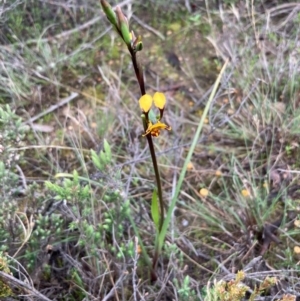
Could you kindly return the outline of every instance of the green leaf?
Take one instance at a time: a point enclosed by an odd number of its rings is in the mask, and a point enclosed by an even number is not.
[[[110,163],[112,158],[110,145],[109,144],[105,138],[104,141],[104,149],[106,156],[107,162]]]
[[[151,210],[152,218],[157,230],[159,229],[160,218],[160,214],[158,204],[158,200],[157,191],[158,190],[154,189],[152,197]]]
[[[77,171],[75,169],[73,172],[73,182],[75,185],[79,184],[79,176]]]
[[[211,103],[212,103],[215,96],[220,83],[222,77],[229,62],[229,60],[227,59],[220,72],[214,84],[213,89],[211,93],[207,102],[200,120],[198,126],[188,153],[187,155],[182,169],[177,183],[175,192],[172,199],[166,216],[164,220],[157,244],[154,248],[157,248],[160,252],[163,246],[164,242],[167,232],[171,219],[173,211],[176,205],[178,198],[186,173],[188,164],[191,160],[194,151],[198,143],[201,131],[202,131],[205,119],[209,111]]]
[[[91,150],[91,155],[93,163],[95,166],[96,167],[100,170],[103,170],[103,166],[98,155],[97,154],[94,150]]]
[[[108,161],[107,163],[107,158],[105,153],[102,151],[101,151],[99,156],[100,158],[101,164],[105,165],[103,166],[107,165]]]

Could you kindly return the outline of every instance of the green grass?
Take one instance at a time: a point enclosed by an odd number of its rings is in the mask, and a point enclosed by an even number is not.
[[[79,4],[55,5],[51,2],[16,1],[2,4],[5,9],[5,24],[0,36],[2,43],[0,50],[2,64],[0,78],[0,212],[0,295],[3,300],[18,300],[20,294],[25,294],[24,300],[38,299],[43,300],[261,300],[259,296],[276,300],[294,300],[286,294],[297,295],[299,288],[299,218],[299,90],[299,14],[290,14],[296,7],[292,5],[272,7],[269,15],[261,7],[261,1],[255,2],[255,14],[251,5],[243,10],[236,1],[227,1],[222,14],[211,4],[208,12],[206,5],[192,7],[193,12],[189,14],[183,2],[165,1],[133,2],[132,11],[142,22],[156,30],[158,34],[131,20],[134,32],[143,36],[144,50],[138,55],[145,72],[147,93],[163,90],[168,98],[163,120],[173,128],[154,139],[162,180],[164,197],[168,210],[173,198],[174,212],[169,212],[170,224],[165,229],[165,242],[157,267],[157,283],[149,283],[149,263],[155,251],[155,226],[151,217],[151,201],[155,180],[140,118],[139,91],[127,50],[116,35],[109,31],[107,19],[102,18],[99,2],[87,0]],[[212,86],[228,53],[231,58],[209,110],[199,139],[196,130],[208,101]],[[25,122],[67,97],[73,92],[79,93],[76,98],[31,123]],[[167,63],[170,51],[180,59],[180,71]],[[267,282],[268,277],[276,277],[278,285]],[[98,17],[98,21],[85,27],[80,26]],[[190,161],[194,165],[179,177]],[[200,193],[201,187],[208,190],[207,197]],[[194,138],[195,150],[188,156]],[[230,4],[235,4],[238,14],[234,13]]]

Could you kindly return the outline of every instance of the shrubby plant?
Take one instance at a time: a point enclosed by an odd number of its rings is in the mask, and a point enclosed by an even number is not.
[[[11,109],[9,105],[0,108],[0,147],[1,161],[6,169],[14,170],[20,159],[20,154],[17,149],[17,148],[21,146],[25,137],[26,132],[28,131],[28,127],[22,123],[22,119],[14,113]],[[8,180],[5,177],[4,180]]]
[[[188,300],[196,300],[196,295],[195,291],[191,289],[190,284],[190,277],[187,275],[183,280],[181,286],[179,284],[177,279],[175,277],[174,282],[178,290],[179,299],[183,301]]]
[[[67,228],[71,231],[79,231],[79,237],[73,237],[79,245],[86,248],[88,253],[90,252],[96,255],[98,249],[108,249],[119,258],[126,256],[131,256],[133,253],[133,243],[131,242],[127,245],[118,241],[123,236],[124,228],[124,224],[128,223],[128,217],[130,213],[129,206],[129,201],[124,200],[121,190],[113,185],[109,182],[117,182],[118,175],[112,170],[113,162],[110,146],[106,140],[104,140],[104,149],[97,154],[95,151],[91,151],[91,155],[94,166],[98,169],[100,173],[106,175],[105,180],[101,179],[97,181],[77,175],[79,173],[75,171],[71,174],[58,174],[57,177],[66,177],[58,183],[47,181],[46,186],[53,195],[55,200],[64,204],[64,206],[69,208],[69,217]],[[97,186],[97,194],[95,194],[92,186]]]
[[[259,286],[255,287],[253,290],[248,286],[243,282],[245,282],[246,274],[244,271],[238,271],[234,279],[227,281],[215,281],[213,286],[208,285],[206,294],[205,301],[238,301],[245,300],[246,294],[250,295],[246,299],[252,301],[259,300],[264,293],[269,290],[277,284],[278,280],[276,277],[267,277],[261,282]],[[288,300],[283,298],[277,301]]]
[[[8,261],[5,255],[0,250],[0,272],[5,272],[3,273],[11,274],[10,267],[9,269]],[[5,298],[11,296],[13,293],[9,285],[0,280],[0,298]]]
[[[17,148],[21,146],[28,128],[22,124],[22,119],[15,114],[7,104],[6,106],[0,108],[0,187],[1,185],[0,194],[0,204],[1,202],[0,211],[0,249],[3,251],[7,249],[12,239],[12,231],[14,232],[14,236],[18,237],[19,229],[16,229],[14,224],[15,217],[14,215],[17,209],[16,196],[19,192],[19,191],[23,189],[19,182],[19,176],[16,169],[22,155],[17,149]]]

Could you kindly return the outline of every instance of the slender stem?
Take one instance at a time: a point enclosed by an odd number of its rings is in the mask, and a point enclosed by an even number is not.
[[[152,161],[155,174],[155,179],[156,177],[158,195],[160,206],[160,213],[161,217],[159,227],[159,232],[161,231],[163,223],[164,217],[164,209],[163,202],[162,189],[160,175],[157,162],[155,151],[153,143],[152,136],[150,135],[146,135],[147,139],[151,156]],[[136,76],[137,77],[141,92],[142,95],[145,95],[146,93],[143,74],[142,69],[139,65],[137,61],[136,52],[133,51],[131,47],[127,47],[131,55],[134,68]],[[146,131],[147,126],[148,125],[143,124]]]
[[[155,151],[152,138],[151,135],[147,135],[147,138],[151,155],[151,157],[154,169],[156,181],[157,183],[157,189],[160,206],[160,217],[161,215],[159,226],[159,231],[160,233],[163,225],[164,217],[164,210],[162,192],[162,188],[160,175],[157,162]]]
[[[128,49],[131,55],[132,61],[134,68],[135,72],[139,85],[141,93],[142,96],[146,94],[145,86],[144,82],[144,78],[141,66],[138,64],[136,54],[131,47],[132,46],[128,46]]]
[[[150,152],[156,180],[157,186],[158,197],[160,206],[160,219],[159,228],[158,232],[161,232],[164,220],[164,210],[162,190],[161,180],[157,162],[153,141],[151,135],[146,135]],[[146,93],[144,78],[141,66],[138,64],[136,54],[130,46],[127,47],[131,55],[132,61],[137,79],[139,84],[140,90],[142,95],[145,95]],[[156,281],[157,277],[155,271],[160,251],[160,249],[156,247],[154,256],[153,258],[151,274],[151,280],[152,282]],[[144,129],[146,132],[147,125],[144,121]]]
[[[127,46],[129,53],[130,53],[136,77],[137,78],[141,93],[143,97],[146,93],[144,78],[142,68],[138,63],[137,58],[137,51],[142,49],[142,44],[137,48],[135,44],[141,42],[139,38],[132,41],[134,35],[133,31],[131,38],[130,35],[128,22],[122,11],[119,6],[116,8],[116,12],[114,12],[109,4],[106,0],[100,0],[103,9],[107,17]],[[164,211],[161,182],[157,161],[153,142],[151,134],[147,134],[147,139],[155,174],[157,185],[157,191],[160,207],[160,218],[159,225],[156,238],[155,246],[155,252],[154,257],[152,262],[151,277],[151,281],[155,281],[157,278],[155,270],[160,250],[157,246],[158,244],[157,242],[161,233],[164,222]],[[143,118],[143,124],[145,132],[147,131],[148,123],[149,123],[148,116],[148,111]],[[160,111],[160,115],[162,118],[162,111]],[[144,253],[144,247],[143,250]]]

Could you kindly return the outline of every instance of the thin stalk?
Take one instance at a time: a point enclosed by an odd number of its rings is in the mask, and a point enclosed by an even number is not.
[[[131,47],[132,46],[128,46],[128,49],[130,53],[132,60],[133,65],[137,80],[138,80],[139,85],[141,93],[142,96],[146,94],[145,86],[144,82],[144,78],[141,66],[138,64],[136,54]]]
[[[151,135],[146,135],[150,152],[153,166],[156,180],[158,197],[160,206],[160,220],[158,232],[158,237],[162,229],[164,221],[164,208],[162,190],[161,180],[158,166],[153,141]],[[136,54],[129,45],[128,49],[131,55],[132,61],[137,79],[138,81],[141,93],[142,96],[146,94],[145,86],[144,82],[144,78],[141,66],[138,64]],[[159,254],[159,250],[157,247],[153,258],[151,274],[151,282],[155,281],[157,278],[155,271],[156,266]],[[146,132],[147,125],[144,119],[143,120],[144,129]]]
[[[147,137],[148,144],[150,151],[152,162],[154,168],[155,176],[157,184],[157,192],[159,200],[161,216],[162,218],[160,219],[159,228],[159,232],[161,231],[163,223],[164,211],[163,201],[162,190],[161,180],[158,166],[155,151],[153,141],[151,136],[149,135],[145,136]],[[145,131],[146,131],[147,127],[146,119],[142,114],[143,123]]]
[[[157,189],[160,207],[160,215],[161,215],[159,227],[159,231],[160,233],[163,225],[164,215],[164,210],[162,192],[162,188],[160,175],[157,162],[155,151],[152,138],[151,135],[147,135],[147,138],[151,155],[151,157],[154,169],[156,181],[157,183]]]
[[[130,53],[133,65],[140,89],[142,96],[146,94],[143,72],[141,67],[138,63],[136,53],[138,50],[133,44],[139,40],[132,41],[133,35],[134,37],[133,31],[130,35],[128,22],[121,9],[117,7],[115,12],[106,0],[100,0],[101,5],[107,17],[110,22],[114,27],[127,46],[128,50]],[[157,162],[156,157],[152,136],[148,134],[147,137],[148,144],[154,169],[157,186],[158,197],[160,206],[160,220],[159,227],[156,239],[157,240],[162,229],[164,221],[164,208],[163,203],[161,181]],[[155,268],[157,260],[157,248],[156,248],[151,271],[151,279],[152,281],[157,279]],[[145,133],[148,126],[148,118],[147,113],[143,118],[143,122]],[[143,49],[139,46],[139,50]],[[156,247],[157,245],[156,241],[155,243]]]

